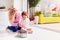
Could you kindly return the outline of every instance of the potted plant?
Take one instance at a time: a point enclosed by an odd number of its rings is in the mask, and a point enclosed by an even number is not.
[[[35,24],[38,24],[38,19],[40,18],[38,18],[41,13],[41,11],[36,11],[34,15],[35,19]]]
[[[29,16],[29,17],[33,17],[31,16],[33,15],[35,11],[35,7],[37,6],[40,1],[41,0],[28,0],[29,10],[30,14],[31,13]]]

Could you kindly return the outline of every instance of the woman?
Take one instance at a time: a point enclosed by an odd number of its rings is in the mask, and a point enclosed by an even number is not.
[[[9,21],[11,25],[12,26],[9,26],[6,28],[14,32],[15,32],[21,29],[22,28],[18,26],[18,24],[20,20],[21,16],[20,17],[20,12],[19,14],[15,8],[10,8],[9,11],[9,15],[8,15],[9,17]]]

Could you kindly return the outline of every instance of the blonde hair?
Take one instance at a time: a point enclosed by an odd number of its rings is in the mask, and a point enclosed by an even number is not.
[[[14,16],[16,13],[15,14],[16,10],[15,8],[9,8],[9,16],[8,14],[9,18],[9,22],[12,23],[14,19]]]

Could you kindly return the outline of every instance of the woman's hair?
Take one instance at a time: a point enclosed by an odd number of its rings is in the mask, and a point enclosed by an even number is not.
[[[27,16],[27,12],[23,11],[21,15],[22,17],[23,15]]]

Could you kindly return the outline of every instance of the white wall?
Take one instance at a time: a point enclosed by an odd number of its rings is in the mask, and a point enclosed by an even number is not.
[[[11,25],[9,24],[8,15],[8,11],[7,10],[13,5],[13,1],[11,0],[0,0],[0,6],[6,6],[6,9],[3,9],[2,12],[0,8],[0,31],[3,30],[5,30],[8,25]]]
[[[0,31],[5,30],[8,25],[10,25],[8,18],[8,12],[7,11],[5,12],[0,12]]]
[[[49,8],[51,12],[51,9],[52,7],[47,8],[49,7],[47,6],[51,6],[53,3],[56,7],[57,5],[57,11],[56,12],[60,13],[60,0],[40,0],[39,4],[36,6],[36,10],[41,11],[39,10],[44,11],[45,10],[46,12]]]
[[[23,11],[27,11],[27,0],[23,0]]]
[[[27,0],[14,0],[14,6],[17,10],[22,11],[27,11]]]
[[[18,0],[14,0],[14,8],[16,8],[16,9],[21,11],[22,9],[22,3],[21,5],[22,1],[20,0],[16,1]]]
[[[5,6],[6,7],[5,11],[6,10],[12,6],[13,2],[13,0],[0,0],[0,6]],[[1,9],[0,8],[0,10],[1,10]]]
[[[42,3],[39,2],[35,8],[35,11],[40,11],[41,9],[41,5],[40,4]]]

